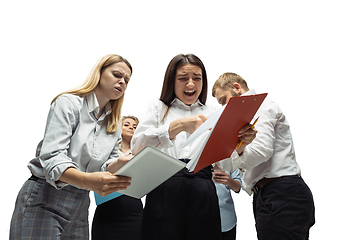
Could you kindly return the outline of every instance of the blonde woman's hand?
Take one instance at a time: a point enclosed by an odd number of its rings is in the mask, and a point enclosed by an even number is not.
[[[66,183],[77,186],[81,188],[91,190],[97,193],[101,196],[107,195],[113,192],[126,189],[130,184],[131,178],[124,176],[116,176],[109,172],[92,172],[94,173],[83,172],[75,168],[70,167],[62,174],[59,180]]]
[[[105,196],[109,194],[117,191],[126,189],[130,184],[131,179],[130,177],[114,175],[109,172],[93,172],[95,173],[91,173],[90,172],[91,176],[89,176],[88,181],[89,189],[97,193],[101,196]]]

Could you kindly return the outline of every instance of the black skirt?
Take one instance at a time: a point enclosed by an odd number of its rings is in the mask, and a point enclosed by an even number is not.
[[[92,240],[100,240],[123,239],[140,240],[141,225],[143,213],[143,206],[141,200],[131,197],[124,195],[121,196],[99,205],[96,208],[93,220],[91,233],[92,235]]]
[[[147,240],[193,240],[205,239],[210,240],[217,240],[221,239],[221,229],[220,214],[217,195],[215,186],[212,180],[211,165],[196,173],[189,173],[185,168],[148,194],[146,200],[144,211],[142,230],[142,239]]]

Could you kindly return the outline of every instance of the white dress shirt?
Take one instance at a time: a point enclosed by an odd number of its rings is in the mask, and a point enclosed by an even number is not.
[[[271,99],[267,96],[255,116],[253,120],[260,117],[255,126],[256,130],[258,131],[255,139],[246,148],[247,159],[242,159],[238,167],[245,170],[242,180],[242,187],[250,196],[252,193],[252,189],[257,182],[263,178],[270,178],[300,174],[300,168],[296,161],[294,146],[289,124],[286,119],[284,114],[278,105]],[[250,90],[241,96],[256,94],[254,90]]]
[[[99,105],[95,93],[92,93],[82,97],[71,94],[64,94],[58,97],[56,101],[51,106],[48,116],[43,140],[39,143],[36,153],[36,157],[29,162],[28,167],[33,175],[44,179],[56,188],[61,188],[69,184],[58,181],[65,170],[71,166],[84,172],[106,171],[107,165],[119,158],[118,149],[121,138],[121,127],[115,132],[111,133],[107,132],[107,120],[106,116],[111,113],[111,107],[109,102],[105,107],[105,111],[98,120],[96,116],[99,112]]]
[[[131,143],[131,148],[134,154],[136,154],[148,145],[152,146],[177,159],[185,158],[190,159],[196,158],[201,150],[203,143],[207,138],[210,131],[205,132],[192,142],[183,148],[180,146],[186,141],[190,134],[184,131],[180,132],[175,138],[170,140],[168,130],[171,122],[182,117],[201,114],[207,117],[216,110],[216,107],[202,104],[198,101],[190,106],[186,105],[176,97],[171,104],[170,110],[162,123],[161,121],[166,111],[167,107],[162,101],[156,100],[151,103],[140,122],[133,136]],[[232,158],[221,161],[221,166],[224,166],[228,168],[232,168],[234,164]],[[236,157],[235,160],[238,161],[243,158]]]
[[[167,107],[162,101],[156,100],[151,103],[140,122],[132,138],[132,148],[133,154],[136,154],[148,145],[152,146],[160,150],[177,159],[185,158],[190,159],[197,156],[201,144],[207,136],[207,133],[205,133],[188,145],[183,148],[181,148],[182,143],[191,135],[184,131],[180,132],[175,138],[170,140],[168,130],[171,122],[182,117],[200,114],[208,116],[217,109],[214,107],[202,104],[198,101],[190,106],[185,104],[177,98],[175,98],[166,117],[162,123],[161,121],[166,111]]]

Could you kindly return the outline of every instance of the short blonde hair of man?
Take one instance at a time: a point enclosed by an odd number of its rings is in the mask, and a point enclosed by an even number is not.
[[[121,118],[122,126],[125,119],[133,119],[136,123],[138,126],[139,122],[139,121],[137,117],[130,115],[128,116],[124,116]]]
[[[123,62],[130,68],[132,75],[132,68],[130,64],[127,60],[120,56],[115,54],[110,54],[100,58],[93,68],[83,84],[79,87],[62,93],[58,95],[52,100],[51,105],[61,94],[73,94],[79,96],[83,96],[90,93],[94,91],[98,84],[100,80],[101,73],[108,67],[114,63]],[[125,93],[118,99],[114,100],[110,100],[112,111],[110,115],[108,115],[107,126],[107,131],[110,133],[117,131],[119,127],[120,123],[121,113],[121,109],[123,104],[124,98]]]
[[[247,84],[247,82],[239,75],[234,73],[228,72],[223,74],[222,74],[214,84],[212,90],[212,96],[215,97],[215,93],[217,88],[220,88],[226,90],[231,90],[233,89],[233,85],[234,83],[238,83],[245,91],[248,91],[249,90]]]

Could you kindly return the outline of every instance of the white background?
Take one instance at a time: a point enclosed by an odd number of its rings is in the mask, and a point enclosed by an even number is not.
[[[208,104],[217,104],[210,92],[214,81],[223,73],[229,71],[238,73],[247,80],[249,87],[261,92],[268,92],[282,108],[290,123],[295,144],[297,159],[302,169],[303,177],[312,190],[316,207],[316,223],[310,232],[311,239],[357,239],[359,208],[358,179],[359,157],[358,153],[359,119],[359,104],[358,95],[360,61],[359,8],[357,1],[316,1],[195,1],[34,1],[1,1],[0,6],[0,63],[1,89],[0,100],[2,112],[1,120],[1,212],[0,239],[8,239],[9,225],[17,194],[23,183],[30,175],[26,165],[34,156],[37,143],[42,139],[47,115],[52,98],[58,94],[81,84],[97,60],[104,55],[112,53],[120,54],[131,62],[134,72],[126,92],[123,114],[132,114],[140,117],[150,100],[159,98],[164,74],[169,61],[178,53],[194,53],[203,61],[207,70],[209,83]],[[256,235],[252,213],[252,198],[243,191],[234,197],[238,216],[238,239],[256,240]],[[93,202],[90,211],[90,222],[94,209]]]

